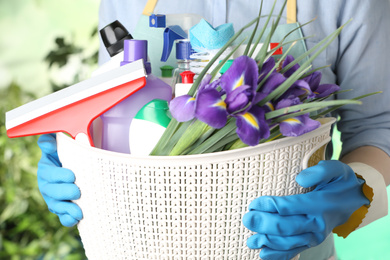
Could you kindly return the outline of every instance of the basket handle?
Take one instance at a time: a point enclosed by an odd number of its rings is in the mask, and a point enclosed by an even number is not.
[[[331,137],[329,136],[322,141],[313,147],[311,151],[304,156],[302,162],[301,161],[301,166],[302,170],[303,170],[309,167],[308,165],[310,160],[314,153],[321,149],[321,148],[326,146],[331,140]],[[323,158],[325,158],[325,150],[327,149],[323,149],[322,159]]]

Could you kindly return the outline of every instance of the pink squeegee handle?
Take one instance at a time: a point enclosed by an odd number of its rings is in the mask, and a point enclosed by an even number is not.
[[[146,78],[142,77],[123,84],[68,105],[33,119],[8,130],[7,134],[10,138],[58,132],[63,132],[67,133],[75,139],[78,134],[82,133],[87,135],[91,146],[93,146],[92,138],[89,131],[91,123],[99,116],[114,106],[140,89],[146,85]]]

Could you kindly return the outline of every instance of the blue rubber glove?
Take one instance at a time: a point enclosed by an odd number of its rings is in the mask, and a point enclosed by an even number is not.
[[[324,241],[334,228],[346,222],[352,213],[362,206],[370,203],[363,193],[362,188],[364,181],[358,178],[349,166],[339,161],[331,161],[322,161],[317,165],[306,169],[299,173],[296,179],[297,183],[303,187],[316,187],[313,191],[303,194],[277,197],[273,196],[262,196],[252,201],[249,206],[249,212],[245,214],[242,221],[247,228],[258,233],[247,239],[247,246],[252,249],[261,249],[260,256],[263,260],[291,259],[304,250],[317,245]]]
[[[50,211],[58,216],[62,225],[69,227],[73,226],[79,222],[83,217],[80,207],[69,200],[75,200],[80,198],[80,189],[74,184],[75,178],[74,173],[68,169],[62,167],[58,157],[57,151],[56,136],[53,134],[43,134],[38,140],[38,144],[42,152],[41,158],[38,164],[38,170],[37,174],[38,180],[38,187]]]

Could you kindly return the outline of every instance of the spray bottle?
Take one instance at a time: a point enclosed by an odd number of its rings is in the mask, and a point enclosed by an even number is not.
[[[144,156],[149,155],[161,137],[168,125],[171,120],[169,114],[169,110],[167,101],[159,99],[154,99],[141,108],[135,116],[132,121],[130,126],[129,135],[129,144],[132,155],[140,155]]]
[[[193,84],[194,80],[195,73],[194,73],[191,71],[187,70],[179,74],[182,78],[181,83],[177,83],[175,86],[175,95],[176,97],[188,94],[189,91]]]
[[[150,62],[147,62],[147,40],[124,40],[124,59],[121,63],[121,67],[127,64],[140,59],[143,59],[145,68],[147,75],[146,82],[146,86],[121,102],[106,112],[101,116],[102,122],[102,149],[124,153],[130,153],[129,140],[129,131],[132,120],[141,108],[154,99],[160,99],[168,102],[172,97],[172,90],[170,86],[151,73],[151,67]]]
[[[182,38],[188,38],[188,32],[190,28],[199,22],[202,18],[201,16],[194,14],[187,14],[153,14],[150,16],[145,15],[141,16],[138,25],[132,33],[135,39],[144,39],[148,41],[149,50],[148,54],[150,59],[152,62],[152,70],[154,75],[161,76],[160,73],[159,68],[165,65],[170,65],[175,67],[176,61],[174,55],[169,55],[171,52],[175,54],[175,47],[174,40]]]
[[[123,47],[124,41],[129,39],[133,39],[132,36],[120,22],[116,20],[106,26],[100,30],[100,35],[105,46],[110,56],[110,60],[103,64],[96,70],[92,74],[92,76],[95,76],[116,68],[120,66],[120,63],[123,59]]]
[[[170,85],[171,85],[172,81],[173,71],[175,68],[173,66],[167,65],[163,65],[165,66],[160,67],[161,72],[161,76],[160,79],[164,81],[166,83]]]
[[[182,83],[182,79],[180,74],[185,71],[189,71],[190,69],[190,60],[191,62],[190,56],[192,52],[192,50],[190,42],[187,38],[182,40],[177,40],[176,43],[176,50],[177,68],[175,69],[173,73],[172,82],[171,86],[172,86],[174,92],[174,96],[176,96],[176,92],[175,88],[177,83]]]

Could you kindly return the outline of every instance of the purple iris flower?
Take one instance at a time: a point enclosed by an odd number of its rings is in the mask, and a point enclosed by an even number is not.
[[[272,72],[268,79],[264,83],[261,87],[260,91],[261,99],[265,98],[269,94],[278,87],[300,67],[297,63],[294,66],[282,74],[276,71]],[[296,80],[290,87],[278,100],[289,98],[293,98],[301,96],[307,96],[312,94],[311,89],[307,81],[302,80]],[[260,73],[259,83],[264,79],[264,77],[275,67],[275,62],[272,57],[265,62]],[[284,68],[294,60],[293,56],[288,55],[282,63],[282,68]]]
[[[303,80],[298,80],[292,84],[289,88],[280,98],[281,99],[291,98],[311,96],[312,94],[311,88],[307,82]]]
[[[211,77],[205,76],[198,90],[196,97],[195,104],[192,104],[192,100],[190,96],[183,96],[176,98],[170,102],[170,109],[173,116],[179,121],[185,121],[190,120],[195,117],[201,121],[215,128],[221,128],[226,124],[228,117],[236,117],[237,133],[243,142],[249,145],[257,145],[260,139],[269,137],[269,128],[265,120],[265,113],[263,109],[255,105],[254,101],[258,101],[258,96],[256,92],[258,76],[258,66],[254,60],[246,56],[242,56],[235,59],[230,68],[222,75],[220,79],[210,83]],[[181,113],[187,113],[186,117]]]
[[[290,136],[294,137],[302,135],[306,133],[314,130],[320,126],[320,122],[317,121],[310,118],[309,114],[305,114],[303,115],[302,115],[290,118],[283,121],[279,124],[281,134],[284,136]]]
[[[256,61],[246,56],[242,56],[235,59],[230,68],[218,79],[211,82],[212,76],[206,75],[200,84],[195,98],[188,95],[177,97],[170,102],[170,110],[173,117],[182,122],[196,118],[214,128],[221,128],[225,126],[229,117],[234,117],[236,121],[236,133],[243,142],[249,145],[257,145],[261,139],[269,138],[270,132],[271,120],[266,120],[264,115],[268,112],[300,104],[304,98],[323,97],[339,89],[338,85],[328,84],[320,85],[321,73],[314,72],[304,79],[295,81],[288,90],[276,100],[271,100],[261,107],[257,105],[264,98],[271,93],[299,68],[298,63],[282,74],[275,69],[264,82],[258,92],[256,87],[275,66],[275,62],[272,57],[264,63],[259,74]],[[299,136],[320,127],[319,122],[310,118],[308,113],[283,120],[279,124],[282,136]],[[287,56],[281,67],[284,68],[294,60],[292,56]]]
[[[298,97],[293,97],[295,98],[290,98],[282,99],[276,104],[275,109],[279,109],[288,107],[300,104],[302,103]]]
[[[195,98],[189,95],[183,95],[172,99],[169,103],[169,109],[173,117],[179,122],[185,122],[190,120],[194,118],[195,116]]]
[[[318,71],[315,71],[304,79],[309,85],[312,91],[312,94],[307,97],[312,98],[320,98],[328,96],[333,93],[341,89],[340,88],[339,86],[335,84],[320,84],[320,82],[322,77],[322,73]]]
[[[220,84],[220,79],[217,79],[210,83],[211,79],[212,79],[212,75],[210,74],[206,74],[199,85],[198,90],[201,91],[205,89],[216,89]]]
[[[245,143],[252,146],[257,145],[261,139],[269,138],[270,132],[268,124],[265,118],[265,113],[264,109],[258,106],[254,105],[249,111],[241,114],[236,115],[236,120],[237,130],[236,132],[240,139]]]
[[[284,120],[279,124],[280,128],[280,131],[283,136],[299,136],[306,133],[316,129],[320,126],[319,122],[310,118],[308,114],[298,116],[294,117]],[[280,100],[277,104],[275,108],[279,109],[296,105],[301,104],[300,98],[296,97],[295,98],[285,99]]]
[[[225,101],[227,105],[226,109],[229,114],[234,114],[239,112],[242,111],[248,110],[252,104],[252,102],[256,93],[252,87],[248,85],[243,85],[238,87],[232,91],[229,91],[226,96]]]
[[[300,67],[298,63],[294,65],[288,70],[284,73],[285,78],[286,77],[290,77],[295,71],[297,71]],[[291,55],[287,55],[285,59],[282,64],[282,68],[284,68],[292,62],[294,61],[294,57]]]
[[[240,56],[234,60],[232,64],[228,70],[221,77],[221,87],[228,93],[243,85],[247,85],[251,87],[255,91],[257,87],[258,73],[258,67],[256,61],[246,56]]]
[[[228,115],[226,107],[227,107],[226,103],[221,97],[221,93],[215,89],[211,88],[206,88],[199,92],[196,99],[196,103],[195,114],[196,118],[214,128],[222,128],[226,124]]]
[[[261,87],[258,93],[259,93],[259,101],[266,97],[267,96],[284,82],[286,79],[282,74],[278,73],[272,73],[264,83]]]
[[[273,57],[271,57],[267,59],[268,60],[264,62],[261,69],[259,73],[259,77],[258,82],[259,84],[268,74],[275,66],[275,61]],[[276,71],[275,71],[270,74],[276,73]]]
[[[315,71],[304,79],[302,80],[308,83],[308,86],[300,80],[293,84],[287,94],[297,96],[306,94],[310,98],[320,98],[325,97],[339,90],[341,88],[337,85],[333,84],[325,84],[319,85],[322,77],[322,73],[318,71]],[[295,64],[295,65],[285,72],[283,76],[287,77],[291,76],[294,72],[300,68],[299,64]],[[287,55],[285,60],[283,61],[282,68],[284,68],[294,60],[293,56]]]

